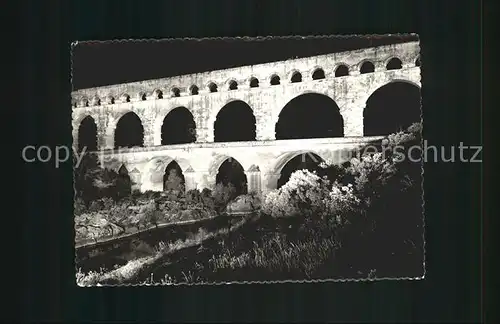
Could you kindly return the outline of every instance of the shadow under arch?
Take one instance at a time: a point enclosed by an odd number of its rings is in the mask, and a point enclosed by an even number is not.
[[[185,107],[180,106],[173,109],[164,117],[161,128],[161,145],[170,145],[177,144],[194,143],[196,140],[196,125],[192,113]]]
[[[410,81],[402,80],[394,80],[380,87],[372,93],[366,102],[365,108],[363,112],[363,132],[364,136],[370,136],[387,135],[405,129],[414,123],[421,121],[421,94],[420,87],[416,84]]]
[[[221,184],[227,186],[230,184],[234,186],[236,190],[236,195],[248,194],[248,180],[243,167],[237,160],[231,157],[226,157],[217,169],[216,180],[216,184]]]
[[[319,165],[325,160],[316,153],[309,151],[301,151],[299,152],[288,153],[281,157],[281,158],[276,166],[275,172],[280,175],[277,184],[278,189],[286,183],[288,182],[292,173],[299,170],[308,170],[312,172],[316,171],[319,174],[321,174],[323,169]]]
[[[138,146],[142,147],[144,144],[144,129],[141,120],[138,115],[133,112],[127,112],[119,119],[116,125],[114,137],[114,143],[115,148],[128,147],[128,148]]]
[[[333,99],[323,94],[312,92],[299,95],[288,102],[282,109],[279,115],[275,128],[276,139],[298,139],[319,138],[344,137],[344,122],[338,106]]]
[[[233,100],[222,107],[217,114],[214,124],[214,142],[223,142],[246,141],[255,141],[256,137],[256,120],[252,108],[245,102],[241,100]]]
[[[85,151],[88,152],[97,151],[97,126],[95,122],[94,118],[89,115],[85,116],[79,124],[78,133],[78,151],[81,152],[85,147]]]

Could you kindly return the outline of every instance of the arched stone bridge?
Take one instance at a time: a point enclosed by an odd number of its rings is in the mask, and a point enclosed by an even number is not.
[[[418,41],[399,44],[235,68],[167,78],[78,90],[72,93],[73,117],[73,135],[75,148],[85,146],[91,150],[97,150],[103,161],[102,166],[117,170],[124,165],[136,188],[142,190],[163,190],[163,176],[166,166],[173,161],[179,165],[185,178],[186,189],[213,187],[218,170],[222,163],[229,158],[235,159],[242,166],[247,178],[248,190],[263,192],[275,188],[281,169],[291,159],[301,153],[312,152],[325,159],[341,163],[344,157],[340,152],[361,146],[386,134],[367,134],[366,124],[379,122],[365,111],[369,98],[380,89],[389,84],[404,83],[420,89],[420,62]],[[308,94],[319,94],[332,100],[340,121],[340,130],[326,135],[303,139],[278,135],[277,125],[282,117],[282,110],[295,99]],[[250,122],[254,128],[252,136],[234,140],[217,139],[217,123],[223,111],[233,103],[244,103],[249,109]],[[133,143],[118,143],[120,121],[133,115],[138,125],[139,139]],[[178,129],[185,133],[188,128],[192,138],[170,143],[166,134],[171,129]],[[164,129],[170,115],[179,114],[180,108],[190,116],[192,123],[172,122]],[[94,132],[95,144],[82,139],[84,124]],[[381,121],[388,116],[383,112],[377,114]],[[402,106],[399,115],[404,116],[406,107]],[[234,125],[233,133],[244,126]],[[121,133],[133,132],[129,127]],[[314,107],[304,107],[312,113]]]

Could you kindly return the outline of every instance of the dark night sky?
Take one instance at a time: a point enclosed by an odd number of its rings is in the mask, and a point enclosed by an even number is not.
[[[252,40],[235,39],[229,40],[214,39],[209,41],[185,40],[125,42],[92,42],[80,43],[73,48],[73,84],[74,90],[93,87],[180,75],[283,60],[295,57],[303,57],[396,43],[417,40],[417,36],[395,36],[353,37],[331,38],[325,37],[317,37],[306,39],[301,37],[274,39]]]

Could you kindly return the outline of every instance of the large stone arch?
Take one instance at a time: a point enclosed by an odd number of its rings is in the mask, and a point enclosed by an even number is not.
[[[317,91],[307,91],[292,97],[277,113],[275,127],[275,136],[277,140],[282,139],[326,138],[329,137],[344,137],[344,120],[339,107],[335,101],[329,96]]]
[[[196,123],[192,112],[187,108],[183,106],[179,106],[172,109],[161,119],[160,130],[161,145],[183,144],[188,143],[192,143],[196,141]]]
[[[183,104],[167,106],[163,105],[158,106],[155,116],[152,120],[153,124],[152,125],[153,145],[157,146],[162,145],[162,128],[165,120],[172,111],[178,108],[183,108],[187,110],[193,118],[196,127],[198,127],[199,119],[198,121],[199,115],[195,114],[195,110],[193,108],[193,104],[197,101],[195,100]]]
[[[366,102],[374,93],[374,92],[387,85],[393,83],[407,83],[419,88],[421,88],[420,75],[420,68],[412,68],[410,69],[396,70],[384,71],[384,73],[381,73],[381,77],[375,82],[370,83],[367,88],[363,93],[363,96],[360,96],[359,101]]]
[[[121,113],[121,117],[117,118],[113,133],[114,148],[125,147],[144,146],[144,127],[140,118],[136,113],[132,111]]]
[[[252,141],[256,141],[256,119],[252,107],[245,101],[238,99],[231,99],[216,113],[213,126],[214,132],[214,142]]]
[[[366,104],[363,113],[363,132],[364,136],[370,136],[387,135],[405,129],[413,123],[421,122],[421,96],[419,84],[409,80],[399,79],[395,79],[376,88],[366,100]]]
[[[77,137],[78,145],[78,151],[82,151],[84,148],[86,152],[96,151],[98,148],[98,137],[97,124],[94,118],[90,115],[86,115],[78,122],[78,133]]]
[[[269,167],[267,177],[266,175],[267,181],[266,187],[269,189],[278,188],[288,181],[290,176],[294,171],[302,169],[307,169],[311,171],[319,171],[322,169],[318,166],[321,162],[328,161],[328,156],[326,156],[321,152],[314,150],[309,150],[305,149],[303,150],[298,150],[281,154]]]

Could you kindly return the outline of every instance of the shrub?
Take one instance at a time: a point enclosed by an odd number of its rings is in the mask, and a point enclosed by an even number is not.
[[[253,209],[258,209],[260,208],[262,203],[261,198],[262,198],[260,194],[252,191],[248,193],[247,196]]]
[[[159,199],[161,196],[161,192],[154,191],[150,190],[147,190],[139,197],[144,200]]]
[[[115,204],[115,203],[112,198],[106,197],[105,197],[101,198],[103,209],[108,210],[112,209],[112,208]]]
[[[350,165],[347,169],[347,172],[354,177],[355,185],[356,189],[361,196],[366,199],[366,203],[369,205],[372,199],[376,198],[382,186],[386,185],[387,181],[396,173],[396,167],[394,163],[388,159],[384,158],[382,153],[379,152],[372,155],[360,157],[361,159],[354,158],[350,161]]]
[[[76,155],[73,156],[74,168],[74,187],[76,192],[76,196],[82,198],[87,205],[92,201],[105,197],[110,197],[117,201],[131,194],[131,182],[129,177],[124,175],[119,175],[116,171],[101,168],[96,154],[90,153],[85,153],[81,159],[80,163],[77,165],[77,159]]]
[[[143,193],[139,190],[135,189],[137,190],[133,190],[131,194],[130,198],[134,200],[142,197]]]
[[[349,224],[341,234],[344,244],[343,263],[348,263],[364,270],[376,268],[381,271],[390,264],[395,266],[398,258],[402,267],[406,266],[413,262],[421,262],[421,259],[413,257],[412,261],[404,258],[411,254],[421,253],[422,243],[422,229],[421,164],[398,158],[396,150],[396,146],[401,155],[411,146],[421,144],[420,137],[420,128],[418,124],[412,126],[408,131],[392,134],[383,140],[384,151],[364,156],[358,159],[352,159],[346,170],[346,174],[350,175],[354,181],[354,189],[362,204],[361,208],[349,218]]]
[[[130,216],[130,212],[128,209],[128,205],[126,204],[117,204],[110,209],[108,213],[108,218],[112,221],[118,223]]]
[[[352,185],[345,186],[337,182],[330,183],[325,177],[319,177],[318,175],[307,170],[301,170],[293,173],[288,182],[279,189],[271,192],[263,199],[261,212],[275,218],[290,218],[288,235],[315,236],[330,236],[335,235],[336,229],[341,225],[345,224],[350,214],[354,212],[359,204],[359,200],[356,196]]]
[[[152,209],[145,211],[145,219],[147,223],[155,226],[156,227],[157,227],[159,222],[163,217],[162,218],[163,214],[162,215],[161,211],[155,209],[151,210]]]
[[[89,212],[97,212],[103,210],[104,208],[103,202],[101,200],[91,201],[89,208],[88,209]]]
[[[236,188],[230,182],[228,185],[224,185],[220,183],[215,186],[215,188],[212,193],[212,196],[214,200],[215,207],[221,209],[225,207],[232,199],[236,198]]]
[[[87,210],[84,200],[80,197],[79,197],[75,199],[74,206],[74,215],[77,216],[82,214],[86,212]]]
[[[205,188],[201,191],[201,195],[203,198],[208,197],[212,197],[212,190],[208,189],[209,188]]]

